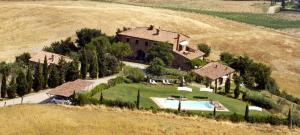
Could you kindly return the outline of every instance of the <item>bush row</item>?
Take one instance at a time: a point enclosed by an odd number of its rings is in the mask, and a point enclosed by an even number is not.
[[[254,92],[248,91],[244,93],[243,96],[243,100],[246,101],[247,101],[257,106],[259,106],[267,109],[271,109],[276,107],[276,104],[272,101],[263,96],[256,93]]]

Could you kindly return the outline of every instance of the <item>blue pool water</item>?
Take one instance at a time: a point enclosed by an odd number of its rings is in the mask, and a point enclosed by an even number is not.
[[[208,101],[181,101],[181,109],[186,110],[203,110],[212,111],[214,107],[214,105],[213,105]],[[155,98],[156,103],[160,105],[157,105],[161,107],[161,108],[172,109],[178,109],[179,101],[177,100],[168,100],[165,98]]]

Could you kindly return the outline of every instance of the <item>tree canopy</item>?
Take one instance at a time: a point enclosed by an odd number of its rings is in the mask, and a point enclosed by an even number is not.
[[[154,43],[149,50],[149,53],[147,57],[147,61],[150,62],[157,57],[161,59],[165,65],[170,66],[172,65],[172,62],[174,57],[172,53],[172,47],[169,43],[163,42],[156,42],[158,43]]]
[[[76,43],[80,46],[78,47],[83,47],[87,44],[91,42],[93,38],[103,35],[101,32],[101,30],[94,29],[84,28],[76,32],[76,37],[77,35]]]
[[[208,57],[210,55],[211,49],[208,45],[204,44],[199,44],[198,47],[198,49],[204,53],[205,53],[204,57]]]

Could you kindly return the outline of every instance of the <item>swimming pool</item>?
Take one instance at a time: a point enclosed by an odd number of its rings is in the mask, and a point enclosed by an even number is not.
[[[196,101],[188,100],[186,101],[181,101],[181,109],[184,110],[200,110],[209,111],[213,111],[214,107],[215,106],[208,101]],[[153,97],[151,98],[160,108],[167,109],[178,109],[179,101],[180,100],[168,100],[165,98],[161,98]]]

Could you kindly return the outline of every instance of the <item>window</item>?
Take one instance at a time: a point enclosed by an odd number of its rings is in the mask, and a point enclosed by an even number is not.
[[[135,44],[138,44],[139,42],[139,40],[137,40],[136,39]]]
[[[146,40],[145,45],[146,46],[148,46],[148,42]]]
[[[129,38],[126,38],[126,42],[129,42]]]

